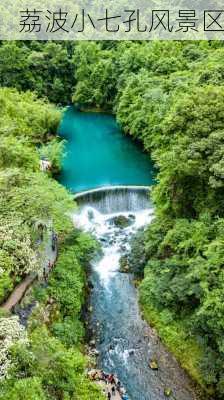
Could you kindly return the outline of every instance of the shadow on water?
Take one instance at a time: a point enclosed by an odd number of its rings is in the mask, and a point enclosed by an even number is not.
[[[80,211],[73,216],[75,224],[94,234],[102,244],[102,256],[92,263],[91,279],[93,284],[91,299],[91,305],[93,310],[91,318],[91,328],[95,333],[96,347],[99,352],[98,366],[107,372],[116,374],[126,389],[131,400],[160,400],[165,399],[164,388],[171,388],[173,393],[170,399],[187,400],[199,399],[190,381],[171,354],[164,348],[153,329],[148,326],[141,317],[138,302],[138,294],[133,284],[131,274],[124,274],[119,272],[119,258],[128,252],[130,239],[138,229],[150,223],[153,217],[153,209],[146,189],[116,191],[102,191],[95,194],[90,193],[77,199],[80,204]],[[116,217],[121,215],[127,219],[128,226],[122,228],[115,223]],[[158,371],[154,371],[149,368],[149,360],[157,358],[159,367]]]

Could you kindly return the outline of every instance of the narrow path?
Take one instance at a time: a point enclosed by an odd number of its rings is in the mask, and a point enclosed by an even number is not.
[[[1,306],[2,309],[9,312],[21,301],[25,294],[27,290],[31,285],[38,277],[38,273],[31,273],[26,276],[22,282],[15,287],[13,291],[5,302]],[[48,233],[48,237],[46,245],[43,251],[39,253],[39,257],[43,260],[42,263],[42,267],[47,276],[50,272],[51,268],[55,263],[57,258],[57,245],[53,250],[52,245],[52,235]]]
[[[101,380],[96,382],[101,386],[103,391],[107,397],[108,392],[112,392],[111,390],[113,385],[109,384],[106,384],[105,381]],[[116,391],[115,395],[111,396],[111,400],[122,400],[122,399],[118,391],[116,389]]]
[[[9,297],[6,301],[1,307],[3,310],[7,311],[11,311],[22,298],[27,290],[33,282],[37,277],[37,274],[30,274],[18,285],[15,288]]]

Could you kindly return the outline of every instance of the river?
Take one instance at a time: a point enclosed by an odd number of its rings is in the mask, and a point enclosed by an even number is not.
[[[173,356],[168,352],[159,339],[154,330],[150,328],[142,318],[138,302],[138,294],[133,282],[133,275],[119,272],[119,263],[120,257],[126,255],[129,250],[130,240],[139,228],[143,228],[150,223],[153,217],[153,207],[150,201],[149,191],[144,188],[114,188],[114,185],[150,185],[152,181],[153,171],[151,163],[137,146],[121,133],[111,116],[88,113],[81,114],[69,109],[61,126],[61,136],[68,138],[67,151],[60,181],[71,190],[77,192],[98,187],[111,186],[110,189],[103,188],[96,192],[91,191],[77,198],[79,209],[73,216],[75,226],[91,233],[98,239],[102,247],[102,253],[92,262],[90,277],[92,288],[90,298],[91,310],[90,325],[98,352],[97,365],[106,372],[116,374],[127,391],[130,400],[162,400],[166,398],[163,390],[172,389],[171,399],[182,400],[194,400],[198,399],[196,392],[190,380],[178,364]],[[151,359],[156,359],[158,363],[158,370],[150,370],[149,363]],[[122,227],[118,224],[118,220],[121,216],[126,218],[127,226]],[[112,164],[108,161],[104,165],[106,155],[112,158]],[[94,169],[94,157],[98,167]],[[129,169],[124,170],[126,161]],[[101,153],[101,140],[103,141]],[[103,164],[105,168],[101,170]],[[107,141],[108,136],[109,148]]]

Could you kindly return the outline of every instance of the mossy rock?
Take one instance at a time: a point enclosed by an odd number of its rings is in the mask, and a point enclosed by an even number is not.
[[[137,279],[135,279],[134,278],[133,283],[136,289],[137,288],[138,288],[141,283],[141,281]]]
[[[158,370],[158,364],[156,360],[153,360],[149,362],[149,367],[153,370]]]
[[[128,262],[128,257],[126,256],[122,256],[119,261],[120,267],[120,272],[125,273],[126,273],[130,272],[130,268]]]
[[[129,214],[128,216],[129,220],[131,220],[133,223],[136,219],[136,218],[134,214]]]
[[[167,397],[171,397],[172,393],[172,390],[169,388],[165,388],[164,391],[164,395]]]
[[[129,273],[130,272],[129,267],[130,266],[126,265],[122,267],[121,267],[119,271],[122,273]]]
[[[120,216],[116,216],[110,220],[110,223],[115,225],[117,227],[123,229],[127,227],[133,223],[133,219],[122,215],[118,215]]]

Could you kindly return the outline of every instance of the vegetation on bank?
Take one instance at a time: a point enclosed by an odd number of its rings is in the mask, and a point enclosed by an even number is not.
[[[66,233],[66,229],[70,229],[70,222],[64,211],[74,208],[74,203],[64,188],[59,185],[49,174],[40,173],[39,152],[42,147],[53,146],[48,144],[52,135],[56,133],[61,114],[55,107],[46,101],[38,100],[36,96],[29,92],[20,94],[14,89],[1,88],[0,93],[0,100],[1,104],[0,117],[0,212],[0,263],[1,267],[0,282],[0,303],[4,300],[16,284],[29,272],[41,272],[41,264],[37,255],[38,239],[40,239],[39,224],[43,226],[54,225],[59,234]],[[56,162],[54,158],[52,165]]]
[[[39,302],[29,321],[27,340],[19,342],[10,348],[11,360],[11,367],[8,372],[7,378],[1,382],[0,400],[28,400],[32,399],[39,400],[59,400],[63,399],[70,400],[103,400],[102,390],[87,378],[86,371],[88,360],[83,354],[84,334],[84,328],[80,318],[81,312],[85,299],[85,269],[96,247],[96,243],[87,235],[74,230],[65,239],[55,268],[50,278],[48,288],[36,287],[35,295]]]
[[[21,281],[28,273],[33,272],[43,278],[43,265],[40,257],[41,249],[44,245],[45,231],[52,228],[57,232],[59,245],[59,257],[48,287],[35,290],[39,304],[32,315],[27,332],[19,323],[18,317],[1,312],[0,319],[0,400],[22,400],[62,400],[100,400],[102,396],[99,388],[92,384],[86,377],[86,369],[88,361],[84,355],[84,328],[80,318],[85,296],[85,269],[95,249],[96,244],[90,237],[75,230],[68,213],[74,210],[75,205],[71,195],[53,179],[52,174],[60,168],[63,143],[58,140],[56,134],[61,112],[46,100],[40,100],[32,92],[20,93],[16,89],[2,88],[0,92],[1,109],[0,114],[0,134],[1,138],[0,151],[0,303],[4,301],[17,283]],[[47,172],[40,172],[40,156],[51,161],[51,170]]]

